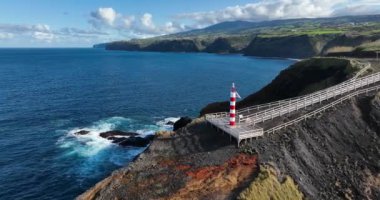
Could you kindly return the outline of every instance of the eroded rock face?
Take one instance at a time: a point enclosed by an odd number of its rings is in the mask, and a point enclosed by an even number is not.
[[[318,36],[300,35],[295,36],[290,36],[268,37],[256,37],[248,46],[244,51],[245,55],[267,57],[277,57],[300,58],[305,58],[314,56],[319,55],[321,50],[320,46],[324,46],[324,44],[329,40],[329,36]]]
[[[179,120],[174,123],[173,127],[173,131],[175,131],[181,128],[186,126],[188,124],[192,122],[192,119],[189,117],[181,117]]]

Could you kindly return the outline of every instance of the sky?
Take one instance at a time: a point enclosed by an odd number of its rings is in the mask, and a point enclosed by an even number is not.
[[[0,5],[0,47],[89,47],[97,43],[136,38],[144,38],[201,28],[225,21],[243,20],[248,21],[259,21],[279,19],[330,17],[348,15],[380,14],[380,0],[374,0],[74,0],[73,0],[1,0]]]

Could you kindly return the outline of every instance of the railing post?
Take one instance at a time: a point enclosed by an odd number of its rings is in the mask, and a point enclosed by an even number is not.
[[[305,95],[304,99],[304,103],[303,101],[304,107],[305,108],[306,108],[306,104],[307,98]]]

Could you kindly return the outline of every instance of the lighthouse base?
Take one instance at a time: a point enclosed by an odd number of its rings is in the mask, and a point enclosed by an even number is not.
[[[263,128],[253,125],[246,123],[239,123],[232,126],[229,125],[229,119],[226,113],[226,116],[213,116],[208,114],[207,116],[206,114],[206,121],[214,126],[220,130],[228,134],[234,138],[235,138],[238,143],[238,147],[239,146],[240,141],[247,139],[263,136],[264,133]]]

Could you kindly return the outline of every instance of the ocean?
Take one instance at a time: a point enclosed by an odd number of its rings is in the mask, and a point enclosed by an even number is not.
[[[98,136],[101,131],[118,130],[137,132],[144,135],[152,134],[158,130],[168,130],[173,128],[165,123],[181,116],[197,117],[202,107],[212,102],[228,100],[231,83],[235,82],[238,92],[243,98],[266,85],[282,70],[295,61],[282,59],[264,59],[234,55],[222,55],[199,53],[169,53],[110,51],[89,48],[85,49],[0,49],[0,199],[72,199],[109,175],[114,170],[126,165],[145,148],[127,147],[119,147]],[[84,136],[75,136],[74,132],[82,129],[90,130],[91,134]]]

